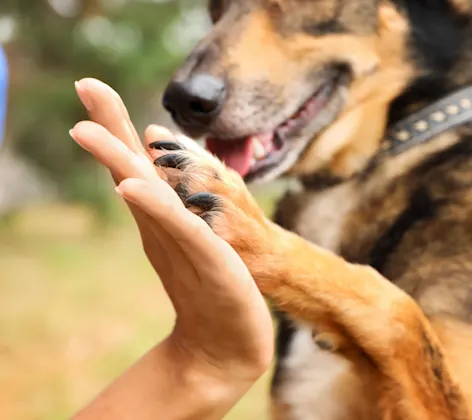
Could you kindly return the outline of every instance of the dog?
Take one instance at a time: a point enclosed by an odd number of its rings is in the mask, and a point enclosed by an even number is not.
[[[273,420],[416,419],[470,419],[472,407],[472,87],[472,0],[209,0],[213,29],[193,50],[167,86],[162,102],[182,131],[191,138],[205,136],[208,153],[181,135],[172,145],[165,141],[152,144],[151,151],[161,169],[172,173],[173,184],[188,208],[201,216],[218,234],[230,243],[245,262],[263,294],[273,302],[279,319],[276,368],[271,386]],[[243,182],[267,182],[283,175],[298,179],[300,185],[280,199],[273,223],[262,212]]]

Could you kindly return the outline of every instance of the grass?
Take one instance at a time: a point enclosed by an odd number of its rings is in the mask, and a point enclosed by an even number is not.
[[[85,209],[56,205],[48,205],[27,209],[0,228],[0,387],[0,418],[11,420],[67,419],[171,330],[174,316],[171,306],[143,254],[138,236],[129,217],[124,216],[118,226],[106,231],[97,229],[91,216]],[[257,418],[261,420],[267,417],[267,395],[268,377],[264,377],[226,418],[230,420]],[[272,201],[266,198],[262,202],[268,207]]]

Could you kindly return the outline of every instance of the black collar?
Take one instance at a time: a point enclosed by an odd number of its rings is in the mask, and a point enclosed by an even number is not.
[[[371,160],[367,167],[353,176],[364,175],[377,166],[379,162],[407,151],[419,145],[424,144],[433,139],[438,135],[448,130],[467,123],[472,122],[472,86],[457,91],[430,105],[396,123],[388,129],[387,133],[382,142],[380,150]],[[308,188],[317,190],[334,186],[346,180],[333,176],[330,171],[326,169],[315,174],[302,178],[303,185]]]
[[[472,86],[459,90],[411,115],[392,126],[389,130],[381,146],[381,155],[386,155],[394,156],[404,152],[416,146],[427,142],[443,132],[469,122],[472,122]]]

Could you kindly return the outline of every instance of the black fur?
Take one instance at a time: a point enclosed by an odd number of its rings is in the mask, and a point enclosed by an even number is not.
[[[322,22],[318,22],[315,24],[311,23],[304,26],[303,29],[307,34],[316,36],[325,35],[332,33],[344,33],[348,32],[348,28],[344,26],[335,18]]]
[[[425,349],[425,355],[430,361],[431,365],[431,369],[434,375],[438,381],[442,382],[443,360],[443,356],[440,350],[437,346],[433,345],[431,340],[428,336],[426,332],[423,332],[423,337]]]
[[[372,249],[370,261],[371,266],[381,273],[385,264],[390,256],[401,242],[404,235],[419,221],[434,217],[437,211],[437,203],[431,198],[427,188],[421,188],[414,193],[410,200],[409,205],[385,233],[379,239]]]
[[[405,10],[412,28],[411,38],[412,46],[412,51],[419,55],[412,58],[418,59],[424,68],[438,76],[450,70],[453,65],[459,56],[464,43],[465,29],[468,20],[459,14],[455,8],[446,0],[395,0],[400,9]]]
[[[410,44],[411,58],[425,72],[420,77],[413,81],[403,95],[398,98],[393,102],[389,119],[390,125],[405,117],[409,110],[410,105],[418,103],[425,104],[435,101],[456,88],[449,80],[448,74],[456,63],[464,47],[464,43],[467,38],[467,19],[456,11],[447,0],[394,0],[395,4],[406,14],[411,25]]]
[[[285,358],[288,353],[290,344],[293,336],[296,330],[291,321],[281,312],[275,311],[274,315],[278,322],[278,329],[276,339],[276,345],[275,349],[276,359],[275,357],[276,363],[275,368],[272,379],[272,393],[276,390],[277,386],[280,381],[283,369],[282,368],[281,363]]]
[[[271,383],[272,393],[276,390],[278,383],[280,383],[283,370],[281,364],[289,352],[289,347],[296,329],[291,320],[288,319],[284,313],[274,308],[272,311],[277,322],[278,327],[276,336],[275,357],[275,367]],[[277,210],[273,217],[274,222],[286,229],[291,229],[287,226],[283,222],[282,216]]]

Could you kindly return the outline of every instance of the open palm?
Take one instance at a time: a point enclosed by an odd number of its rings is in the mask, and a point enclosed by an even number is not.
[[[143,147],[120,98],[110,87],[94,79],[86,79],[77,84],[77,90],[92,120],[79,123],[71,132],[74,139],[109,169],[118,186],[117,190],[128,202],[141,234],[145,252],[160,278],[176,310],[177,316],[175,328],[169,339],[186,360],[204,367],[210,375],[221,375],[222,380],[252,381],[268,367],[273,353],[273,327],[269,311],[251,276],[241,259],[227,243],[215,235],[206,223],[186,209],[177,194],[166,182],[165,175],[155,168]],[[147,143],[169,136],[165,129],[154,126],[147,129]]]

